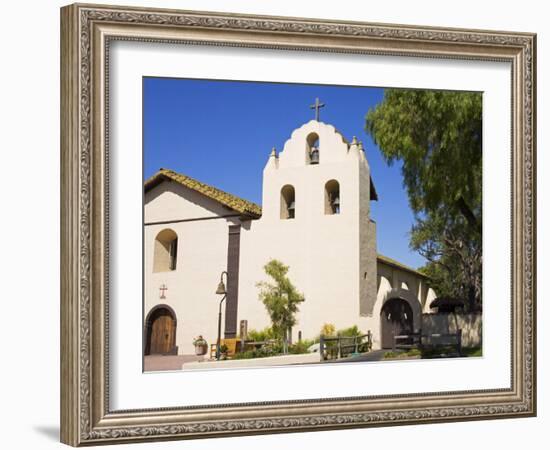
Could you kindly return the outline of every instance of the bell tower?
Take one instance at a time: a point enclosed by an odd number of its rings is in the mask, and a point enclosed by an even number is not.
[[[273,147],[263,173],[263,213],[258,225],[272,230],[272,238],[278,242],[278,246],[288,250],[281,253],[281,260],[290,266],[294,280],[301,279],[297,286],[303,292],[309,304],[324,305],[327,311],[342,308],[342,314],[347,307],[357,315],[371,315],[376,297],[376,225],[370,218],[370,200],[376,200],[376,193],[370,175],[370,170],[362,144],[354,136],[350,143],[334,126],[319,121],[319,109],[325,105],[317,99],[311,108],[315,110],[315,119],[304,124],[293,132],[280,153]]]

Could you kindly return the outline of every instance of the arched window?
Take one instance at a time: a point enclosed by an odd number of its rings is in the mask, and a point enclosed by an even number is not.
[[[154,255],[153,272],[160,272],[176,270],[177,260],[178,238],[176,233],[170,229],[163,230],[156,236],[154,246]]]
[[[293,186],[289,185],[285,185],[281,190],[281,198],[280,219],[295,219],[295,191]]]
[[[339,183],[335,180],[329,180],[325,185],[325,214],[340,214],[340,194]]]
[[[308,163],[312,165],[319,164],[319,136],[315,133],[310,133],[306,139],[307,143],[307,159]]]

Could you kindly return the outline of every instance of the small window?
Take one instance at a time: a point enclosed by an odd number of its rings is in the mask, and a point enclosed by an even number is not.
[[[165,229],[156,236],[154,246],[154,251],[153,272],[163,272],[176,270],[177,264],[178,238],[176,233],[170,229]]]
[[[329,180],[325,185],[325,214],[331,215],[336,214],[340,214],[341,209],[341,205],[339,183],[335,180]]]
[[[280,219],[295,219],[295,191],[293,186],[289,185],[285,185],[281,190],[281,198]]]
[[[314,165],[319,164],[319,136],[315,133],[310,133],[307,138],[307,160],[310,165]]]

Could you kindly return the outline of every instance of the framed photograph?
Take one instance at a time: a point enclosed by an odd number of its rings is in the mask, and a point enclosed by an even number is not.
[[[74,446],[158,440],[535,416],[536,412],[535,283],[536,269],[535,142],[536,35],[529,33],[457,29],[76,4],[61,8],[61,160],[62,164],[61,441]]]

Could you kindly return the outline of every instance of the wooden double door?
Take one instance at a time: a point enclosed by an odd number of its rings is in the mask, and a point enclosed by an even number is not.
[[[164,355],[176,353],[176,319],[173,311],[165,307],[158,307],[150,312],[149,316],[146,322],[146,338],[145,355],[159,354]]]
[[[381,312],[381,347],[385,349],[392,348],[394,341],[394,336],[411,334],[413,331],[413,315],[411,306],[404,299],[395,298],[387,301],[384,305]],[[399,343],[404,343],[406,342],[400,339]]]

